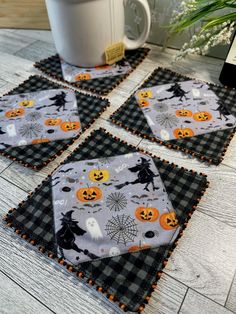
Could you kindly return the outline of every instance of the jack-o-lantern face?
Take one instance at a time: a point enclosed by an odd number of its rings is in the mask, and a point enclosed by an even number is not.
[[[139,103],[139,105],[141,108],[146,107],[150,105],[149,101],[148,101],[145,99],[140,99],[138,103]]]
[[[102,190],[100,188],[96,187],[90,187],[86,188],[82,188],[77,191],[76,195],[79,201],[84,202],[91,202],[99,200],[102,198]]]
[[[49,142],[50,140],[46,138],[42,138],[40,139],[36,139],[32,140],[32,144],[39,144]]]
[[[173,133],[176,139],[182,139],[182,138],[194,136],[194,133],[192,129],[188,128],[182,128],[184,129],[178,128],[180,129],[175,129]]]
[[[135,215],[137,219],[143,222],[153,222],[157,220],[159,215],[159,213],[158,209],[150,207],[138,207],[135,212]]]
[[[134,252],[141,250],[148,249],[150,248],[150,245],[144,245],[140,246],[133,246],[129,247],[128,252],[131,252],[129,253]]]
[[[204,112],[198,112],[193,115],[193,119],[196,121],[201,122],[209,121],[213,118],[212,117],[211,113],[203,111]]]
[[[153,94],[151,90],[146,90],[148,91],[141,91],[138,93],[138,97],[141,99],[146,98],[153,98]]]
[[[185,109],[181,109],[176,111],[176,116],[179,117],[191,117],[192,115],[192,111]]]
[[[162,228],[166,230],[170,230],[175,229],[178,225],[178,220],[176,216],[175,212],[169,212],[171,213],[166,213],[161,215],[160,218],[160,224]]]
[[[34,100],[24,100],[18,103],[20,105],[18,106],[25,107],[30,107],[34,106],[35,102]]]
[[[23,108],[18,108],[20,109],[13,109],[11,110],[6,112],[5,115],[7,118],[12,118],[19,117],[24,115],[25,111]]]
[[[66,132],[77,130],[80,128],[80,123],[78,122],[63,122],[60,126],[63,131]]]
[[[76,81],[89,80],[91,79],[91,75],[88,73],[82,73],[78,74],[75,78]]]
[[[61,124],[62,122],[62,120],[58,118],[59,119],[54,119],[50,118],[46,120],[45,120],[44,124],[47,126],[57,126]]]
[[[108,170],[100,169],[102,170],[96,169],[89,171],[89,179],[94,182],[107,182],[105,181],[109,180],[109,172]]]

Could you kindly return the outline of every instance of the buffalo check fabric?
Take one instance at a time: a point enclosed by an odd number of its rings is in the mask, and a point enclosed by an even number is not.
[[[71,138],[69,139],[58,140],[32,145],[25,145],[14,147],[7,147],[0,150],[0,154],[4,155],[24,165],[37,169],[41,168],[54,158],[63,152],[68,146],[72,144],[75,138]],[[78,92],[75,92],[76,101],[81,125],[82,132],[84,132],[94,121],[109,105],[108,100],[98,97],[82,94]],[[13,95],[50,90],[62,89],[62,86],[46,79],[36,75],[31,77],[7,94],[8,95]]]
[[[150,126],[150,122],[146,118],[141,107],[136,98],[137,92],[135,92],[110,118],[112,122],[127,129],[132,132],[150,140],[166,146],[170,148],[181,150],[198,158],[215,164],[219,164],[222,161],[228,145],[235,132],[235,128],[232,123],[231,128],[189,137],[176,139],[167,140],[159,139],[154,135]],[[143,85],[138,89],[140,90],[162,85],[179,83],[189,81],[189,78],[166,69],[162,68],[157,68],[151,75]],[[209,87],[210,92],[215,94],[218,98],[221,105],[221,113],[227,113],[226,118],[229,113],[236,118],[236,90],[223,87],[207,83]],[[198,81],[192,81],[196,84],[206,84]],[[184,99],[180,103],[186,103],[188,102]],[[141,105],[141,106],[145,106],[145,102]],[[224,122],[227,124],[228,121]]]
[[[146,249],[140,251],[102,259],[89,261],[74,266],[75,270],[83,274],[84,280],[92,282],[99,287],[121,305],[123,309],[135,312],[142,310],[147,299],[150,295],[157,280],[157,274],[161,273],[164,261],[168,258],[169,254],[175,247],[176,243],[165,245],[152,249]],[[43,246],[48,250],[57,254],[55,242],[52,190],[52,176],[49,176],[21,205],[9,212],[6,218],[8,222],[18,233],[22,233],[22,236],[26,235],[35,240],[38,245]],[[206,176],[176,166],[160,159],[158,157],[152,156],[155,165],[159,172],[160,176],[177,216],[180,231],[184,229],[192,212],[196,207],[208,184]],[[110,157],[138,152],[136,148],[118,140],[107,133],[102,129],[93,132],[89,138],[72,153],[62,165],[64,165],[84,160],[92,160],[96,158],[100,160],[107,161]],[[155,230],[150,230],[149,236],[157,236]],[[147,152],[145,157],[150,157]],[[53,185],[57,183],[53,180]]]
[[[149,52],[149,48],[141,48],[131,51],[126,51],[125,59],[130,65],[131,69],[128,73],[120,75],[112,76],[105,77],[95,78],[91,80],[83,80],[76,82],[69,82],[65,81],[63,75],[61,66],[61,62],[60,58],[58,54],[50,57],[46,59],[36,62],[34,66],[44,73],[58,80],[71,85],[74,87],[89,91],[96,93],[100,95],[106,95],[112,91],[115,88],[142,62]]]

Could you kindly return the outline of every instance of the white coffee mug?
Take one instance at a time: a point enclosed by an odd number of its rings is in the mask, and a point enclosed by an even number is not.
[[[128,39],[124,32],[125,27],[124,8],[124,3],[127,0],[45,0],[52,32],[56,48],[60,56],[67,62],[71,64],[83,67],[91,67],[106,64],[105,51],[108,46],[116,43],[123,42],[127,50],[135,49],[143,45],[149,35],[151,20],[149,6],[147,0],[136,0],[140,5],[143,10],[144,20],[144,28],[140,36],[137,40]]]

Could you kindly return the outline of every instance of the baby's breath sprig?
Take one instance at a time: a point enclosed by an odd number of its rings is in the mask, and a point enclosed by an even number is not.
[[[179,10],[173,12],[172,18],[170,24],[170,35],[175,35],[190,27],[191,26],[201,23],[201,25],[187,44],[186,42],[175,57],[175,61],[179,60],[190,54],[206,54],[210,48],[222,44],[229,44],[236,25],[236,0],[220,0],[216,1],[212,0],[185,0],[180,3]],[[224,9],[228,8],[232,11],[225,13]],[[222,16],[218,13],[223,11]],[[217,16],[212,15],[217,12]]]

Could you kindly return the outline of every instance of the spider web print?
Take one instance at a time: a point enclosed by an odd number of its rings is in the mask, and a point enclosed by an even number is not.
[[[172,114],[168,113],[164,113],[162,114],[157,116],[156,119],[156,120],[160,125],[166,127],[164,128],[169,128],[173,127],[177,125],[179,120]]]
[[[107,222],[105,230],[107,231],[107,235],[109,236],[111,240],[115,240],[117,243],[122,243],[125,245],[129,242],[134,242],[135,237],[136,237],[138,232],[137,228],[137,224],[136,224],[134,219],[127,215],[122,214],[124,215],[119,215],[115,217],[114,217],[110,220]]]
[[[39,136],[40,133],[42,132],[43,128],[39,123],[30,123],[23,125],[19,130],[20,135],[25,137],[28,138],[33,138]]]
[[[112,193],[107,197],[106,204],[109,208],[111,210],[115,211],[119,211],[123,209],[127,206],[127,200],[124,194],[119,192],[114,192],[116,193]]]

